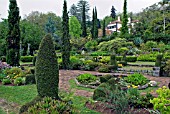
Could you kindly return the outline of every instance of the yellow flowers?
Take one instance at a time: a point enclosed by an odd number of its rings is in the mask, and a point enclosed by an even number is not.
[[[122,64],[118,64],[118,67],[121,68],[124,66]]]
[[[129,85],[126,87],[131,88],[131,87],[134,88],[138,88],[138,86],[133,85]]]

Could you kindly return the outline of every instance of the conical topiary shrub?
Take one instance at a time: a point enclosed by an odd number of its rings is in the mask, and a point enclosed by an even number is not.
[[[39,50],[36,61],[35,70],[36,81],[38,94],[41,97],[49,96],[50,97],[58,99],[58,92],[59,74],[57,58],[55,51],[54,45],[53,43],[52,36],[49,34],[47,34],[42,40],[39,47]]]

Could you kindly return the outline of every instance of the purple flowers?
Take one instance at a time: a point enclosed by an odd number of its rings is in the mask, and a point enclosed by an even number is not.
[[[5,62],[0,61],[0,70],[7,68],[11,68],[12,67]]]

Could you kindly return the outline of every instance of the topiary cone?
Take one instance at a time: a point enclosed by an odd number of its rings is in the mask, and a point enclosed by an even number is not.
[[[35,70],[36,81],[38,94],[39,96],[43,97],[47,96],[58,99],[58,90],[59,78],[59,74],[57,58],[55,51],[54,45],[53,43],[52,36],[49,34],[47,34],[42,40],[39,47],[39,51],[36,59]]]

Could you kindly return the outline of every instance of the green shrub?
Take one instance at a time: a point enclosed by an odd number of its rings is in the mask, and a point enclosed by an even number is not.
[[[70,103],[59,100],[56,100],[49,97],[46,97],[41,100],[43,101],[36,102],[38,103],[33,106],[29,107],[27,113],[25,114],[48,114],[46,113],[51,114],[72,114],[73,112],[73,105]]]
[[[97,79],[97,77],[91,74],[86,73],[84,74],[79,75],[76,79],[79,80],[77,81],[83,84],[88,84],[92,82],[95,82]]]
[[[110,59],[110,64],[116,67],[118,66],[116,58],[116,55],[115,54],[111,54]]]
[[[120,47],[122,48],[118,49],[117,53],[121,54],[121,55],[125,52],[129,50],[127,47]]]
[[[128,104],[128,100],[124,91],[120,90],[120,88],[116,85],[112,86],[114,85],[107,83],[103,83],[100,85],[94,90],[93,99],[94,100],[96,100],[108,103],[107,106],[109,108],[115,111],[116,114],[121,114],[126,112],[127,114]]]
[[[32,56],[21,56],[20,60],[23,62],[32,62],[34,57]]]
[[[110,75],[105,75],[100,77],[100,82],[102,83],[106,82],[110,79],[111,79],[112,76]]]
[[[170,59],[170,56],[165,56],[166,61],[167,60]]]
[[[34,56],[32,60],[33,64],[34,67],[36,62],[36,57],[38,56]]]
[[[26,75],[25,79],[26,77],[25,81],[25,84],[36,84],[35,75],[33,74],[30,74]]]
[[[169,100],[170,96],[170,88],[169,90],[166,86],[162,86],[164,87],[158,89],[157,91],[156,89],[156,94],[157,92],[158,96],[152,100],[151,98],[150,103],[152,103],[154,106],[154,110],[159,110],[161,114],[169,114],[170,110],[170,98]]]
[[[103,66],[99,67],[98,71],[104,73],[109,73],[111,71],[107,65],[101,65]]]
[[[20,86],[19,85],[25,84],[25,76],[24,78],[20,77],[16,77],[18,78],[14,79],[14,85]]]
[[[141,85],[143,85],[147,83],[148,81],[148,79],[141,74],[135,73],[133,74],[132,74],[124,78],[126,82],[130,83],[136,86]]]
[[[82,67],[83,70],[90,71],[95,71],[96,69],[99,65],[99,63],[97,62],[92,62],[83,66]]]
[[[123,64],[121,65],[125,66],[127,65],[127,62],[125,61],[119,61],[118,65],[119,64]]]
[[[42,40],[40,44],[39,51],[37,57],[35,68],[35,72],[36,80],[38,95],[42,97],[48,96],[54,98],[58,98],[58,91],[59,77],[59,73],[57,59],[53,42],[52,37],[50,34],[47,34]]]
[[[162,54],[158,54],[156,58],[155,66],[157,67],[161,67],[161,63],[163,58],[163,55]]]
[[[116,56],[116,60],[119,61],[121,61],[123,56]]]
[[[2,81],[6,76],[4,73],[0,73],[0,81]]]
[[[97,51],[93,52],[89,55],[94,56],[109,56],[110,54],[108,52],[104,51]]]
[[[5,85],[7,84],[11,84],[11,80],[9,78],[6,78],[2,79],[2,84]]]
[[[71,56],[70,61],[71,66],[73,70],[79,70],[80,68],[83,64],[83,63],[80,59],[75,56]]]
[[[142,61],[155,62],[156,60],[156,58],[157,54],[141,54],[143,55],[139,55],[137,59],[137,61]]]
[[[103,57],[98,61],[104,64],[108,64],[110,61],[110,57],[109,56],[105,56]]]
[[[129,62],[136,62],[137,61],[137,57],[135,56],[126,56],[126,61]]]

